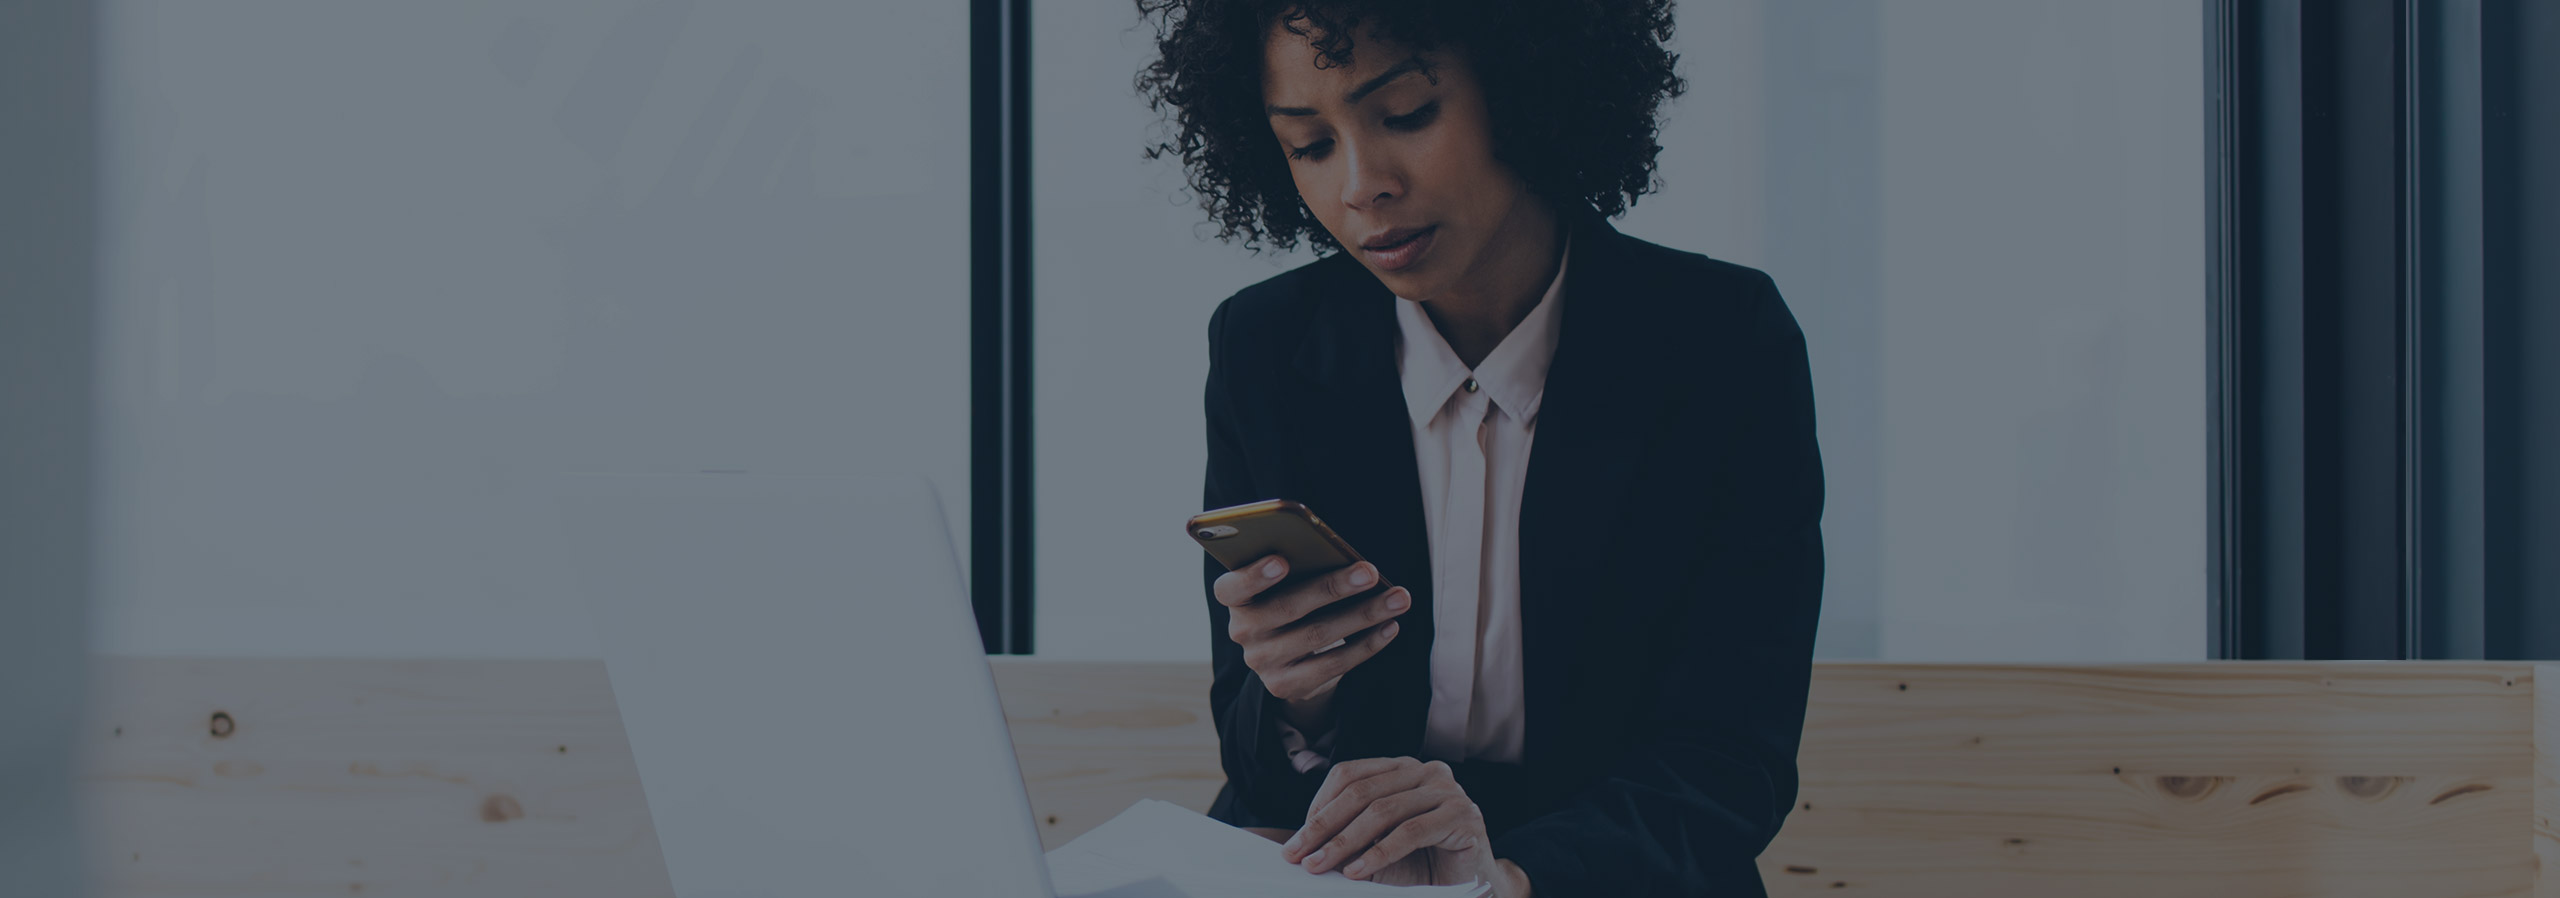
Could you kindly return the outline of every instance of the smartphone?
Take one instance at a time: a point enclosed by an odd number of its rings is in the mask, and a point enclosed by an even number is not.
[[[1272,499],[1202,512],[1189,518],[1187,529],[1192,538],[1231,571],[1276,553],[1288,561],[1289,573],[1275,589],[1306,579],[1321,576],[1361,561],[1362,557],[1303,504],[1285,499]]]

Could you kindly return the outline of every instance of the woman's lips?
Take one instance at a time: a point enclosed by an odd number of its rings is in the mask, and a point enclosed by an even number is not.
[[[1361,251],[1369,256],[1379,268],[1390,271],[1402,270],[1413,265],[1429,248],[1436,233],[1436,226],[1431,226],[1420,231],[1402,242],[1379,248],[1362,247]]]

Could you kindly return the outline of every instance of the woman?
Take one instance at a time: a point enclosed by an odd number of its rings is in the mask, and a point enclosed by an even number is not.
[[[1802,334],[1763,273],[1621,235],[1607,222],[1653,186],[1657,108],[1677,93],[1668,0],[1584,0],[1572,3],[1138,0],[1157,22],[1160,57],[1137,80],[1155,108],[1173,113],[1176,152],[1224,239],[1289,248],[1304,240],[1328,255],[1230,296],[1211,318],[1205,508],[1291,497],[1319,512],[1369,562],[1277,591],[1285,561],[1204,570],[1214,631],[1212,703],[1227,780],[1211,816],[1286,840],[1283,855],[1308,870],[1395,882],[1494,882],[1496,896],[1764,894],[1754,860],[1790,811],[1822,574],[1822,480]]]

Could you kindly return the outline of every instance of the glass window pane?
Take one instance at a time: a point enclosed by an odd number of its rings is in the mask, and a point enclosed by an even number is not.
[[[564,471],[918,472],[938,484],[955,534],[968,532],[968,157],[968,25],[966,4],[558,2],[371,5],[245,0],[114,3],[107,18],[107,558],[100,635],[107,649],[148,654],[595,654],[552,547],[552,478]]]

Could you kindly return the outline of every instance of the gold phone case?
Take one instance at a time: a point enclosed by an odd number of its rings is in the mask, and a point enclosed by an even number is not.
[[[1287,499],[1273,499],[1202,512],[1189,518],[1186,531],[1211,555],[1231,571],[1273,553],[1287,559],[1291,569],[1283,584],[1325,574],[1362,560],[1359,555],[1304,505]]]

